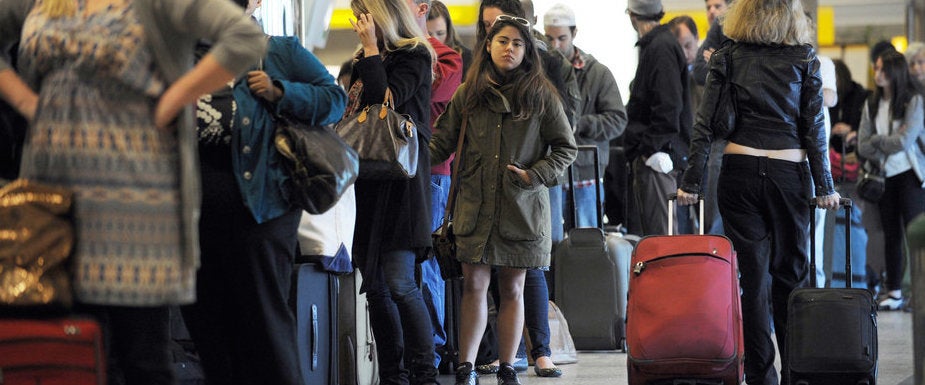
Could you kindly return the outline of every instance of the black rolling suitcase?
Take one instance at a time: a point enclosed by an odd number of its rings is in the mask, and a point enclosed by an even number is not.
[[[847,288],[815,288],[815,244],[810,246],[810,287],[792,291],[788,304],[787,349],[790,383],[796,385],[852,385],[856,384],[875,385],[878,362],[878,345],[876,304],[869,290],[851,288],[851,280],[847,280]],[[843,199],[842,204],[847,213],[847,223],[850,224],[851,199]],[[847,253],[845,272],[851,276],[850,247],[846,247]],[[810,223],[815,224],[815,203],[812,204]],[[846,243],[850,245],[850,228],[846,233]]]
[[[290,303],[296,317],[297,331],[297,346],[302,377],[304,385],[336,385],[338,381],[337,323],[339,282],[336,276],[324,270],[320,263],[297,263],[293,270],[293,279]]]

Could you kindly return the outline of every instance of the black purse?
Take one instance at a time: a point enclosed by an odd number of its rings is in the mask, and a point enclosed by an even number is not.
[[[856,186],[856,191],[859,197],[867,201],[875,203],[879,202],[883,195],[885,190],[885,175],[881,168],[874,165],[871,161],[867,161],[864,166],[859,176]]]
[[[283,188],[284,198],[292,205],[312,214],[321,214],[334,206],[349,186],[354,183],[357,177],[359,160],[356,151],[329,127],[308,124],[284,114],[277,114],[275,108],[267,101],[255,96],[260,101],[275,123],[274,146],[282,157],[282,162],[288,176]],[[263,58],[258,65],[258,70],[263,70]]]
[[[311,214],[320,214],[334,206],[349,186],[354,183],[358,175],[359,158],[356,151],[352,148],[329,127],[309,125],[283,115],[274,115],[276,126],[273,143],[283,159],[283,163],[289,177],[284,186],[284,193],[291,204]]]
[[[869,202],[875,203],[879,202],[883,195],[885,190],[885,171],[883,165],[885,160],[881,159],[873,159],[869,158],[864,163],[859,173],[856,187],[856,191],[859,197]],[[868,100],[867,106],[872,132],[876,134],[877,130],[875,115],[879,102],[878,98],[871,97]],[[892,132],[893,117],[889,115],[888,124],[888,132]]]
[[[457,143],[456,156],[454,160],[450,188],[442,224],[432,235],[433,247],[433,253],[440,269],[442,278],[445,280],[463,279],[462,265],[457,258],[457,250],[452,225],[452,214],[455,203],[455,199],[457,191],[457,182],[459,166],[462,162],[463,146],[468,119],[464,116]]]

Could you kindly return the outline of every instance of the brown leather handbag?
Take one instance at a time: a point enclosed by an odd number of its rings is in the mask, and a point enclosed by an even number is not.
[[[337,124],[335,130],[359,155],[359,174],[358,179],[395,180],[409,179],[415,177],[418,166],[418,154],[419,148],[417,128],[410,116],[399,113],[394,110],[394,102],[391,92],[387,87],[383,103],[368,106],[357,113],[345,118]]]
[[[26,306],[57,305],[68,307],[72,304],[71,282],[65,266],[74,246],[75,234],[71,216],[73,193],[67,189],[47,185],[24,179],[18,179],[0,187],[0,306]]]

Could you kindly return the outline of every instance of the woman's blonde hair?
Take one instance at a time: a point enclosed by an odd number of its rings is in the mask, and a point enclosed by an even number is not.
[[[723,31],[726,36],[738,42],[742,42],[769,45],[797,45],[812,44],[812,25],[809,18],[804,12],[801,0],[735,0],[723,18]]]
[[[39,9],[50,18],[55,18],[67,16],[73,16],[76,12],[77,4],[77,0],[41,0]]]
[[[351,0],[351,9],[356,13],[370,13],[376,26],[382,34],[381,38],[384,52],[388,52],[407,47],[413,48],[423,44],[430,54],[431,60],[435,61],[436,55],[432,47],[427,40],[424,33],[417,23],[404,0]]]

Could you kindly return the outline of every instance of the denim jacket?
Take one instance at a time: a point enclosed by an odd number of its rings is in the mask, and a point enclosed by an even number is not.
[[[273,143],[275,125],[272,115],[264,106],[274,108],[276,114],[286,114],[296,119],[315,125],[325,125],[337,122],[343,114],[347,99],[345,92],[335,82],[333,77],[316,57],[300,45],[297,37],[270,37],[262,68],[283,92],[282,98],[273,105],[253,95],[248,87],[246,72],[236,83],[233,92],[237,106],[232,139],[232,156],[233,168],[244,202],[258,223],[262,223],[278,217],[292,209],[283,190],[284,183],[288,177]]]

